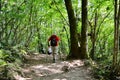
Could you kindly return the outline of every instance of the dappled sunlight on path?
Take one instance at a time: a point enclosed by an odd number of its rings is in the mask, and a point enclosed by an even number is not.
[[[22,72],[24,73],[24,77],[26,77],[22,80],[93,80],[89,74],[89,69],[84,66],[84,62],[80,60],[63,61],[58,60],[56,63],[52,63],[52,57],[51,55],[41,54],[37,54],[35,55],[27,56],[27,63],[26,61],[24,68],[23,66]]]

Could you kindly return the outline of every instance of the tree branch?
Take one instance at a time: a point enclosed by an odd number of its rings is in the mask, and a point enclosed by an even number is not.
[[[63,19],[67,24],[69,27],[69,23],[68,22],[63,15],[57,5],[55,4],[56,7],[58,11],[61,15]],[[55,0],[53,0],[54,2],[55,3],[56,3]]]

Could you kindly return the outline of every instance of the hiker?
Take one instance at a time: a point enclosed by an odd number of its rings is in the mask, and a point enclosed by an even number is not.
[[[53,61],[55,64],[56,56],[58,53],[58,44],[60,39],[59,38],[57,35],[54,34],[50,36],[48,40],[48,44],[51,46],[53,58]]]

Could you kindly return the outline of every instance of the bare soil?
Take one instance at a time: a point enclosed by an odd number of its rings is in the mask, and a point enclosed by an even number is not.
[[[58,59],[56,63],[52,63],[52,55],[42,54],[36,54],[32,55],[27,55],[26,58],[27,59],[25,64],[24,65],[22,69],[23,74],[24,74],[22,78],[20,75],[16,75],[16,79],[19,80],[95,80],[91,75],[91,68],[89,67],[84,66],[84,61],[80,60],[73,60],[69,61],[61,60]]]

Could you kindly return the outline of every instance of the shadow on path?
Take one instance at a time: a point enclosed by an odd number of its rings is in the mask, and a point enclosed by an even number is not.
[[[64,61],[57,60],[57,62],[56,63],[52,63],[52,57],[51,55],[41,54],[33,54],[35,55],[30,55],[26,56],[27,61],[26,62],[23,67],[22,71],[24,75],[24,79],[22,76],[21,79],[20,78],[19,76],[19,80],[90,80],[94,80],[90,75],[90,68],[88,68],[84,66],[84,62],[80,60]]]

